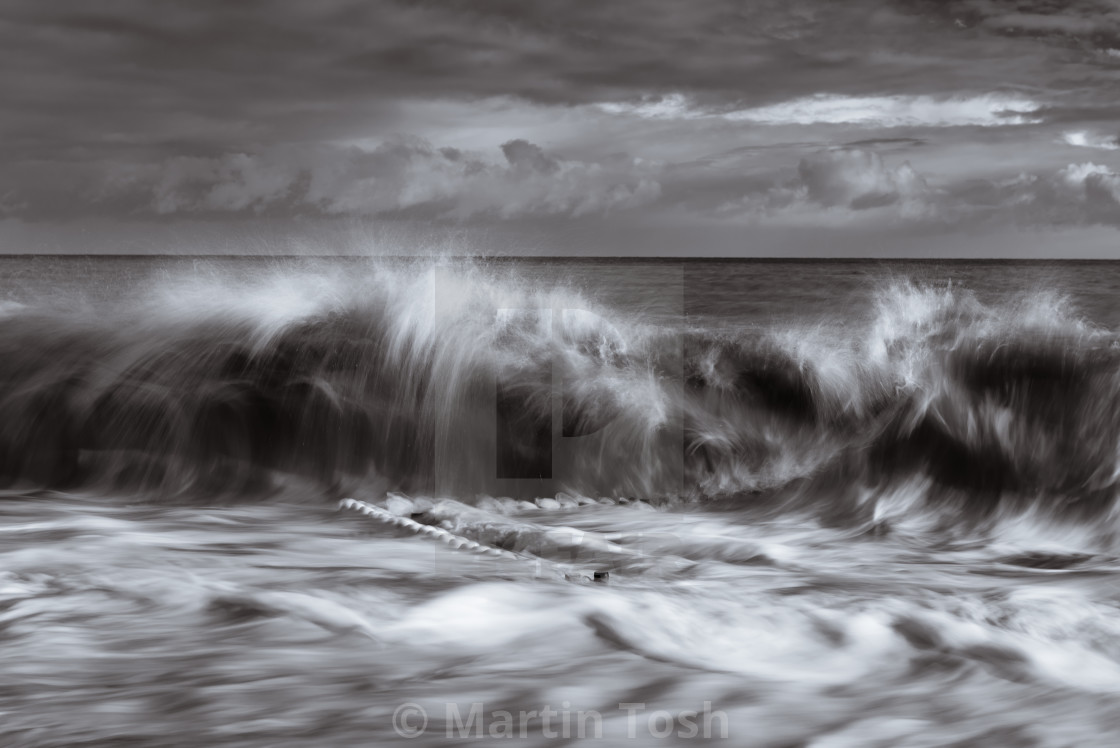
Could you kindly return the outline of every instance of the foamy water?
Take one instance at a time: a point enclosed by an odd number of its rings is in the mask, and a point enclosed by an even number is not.
[[[1037,289],[1024,276],[997,284],[975,267],[908,273],[872,265],[835,283],[740,267],[707,275],[672,264],[551,268],[502,264],[242,263],[238,272],[213,272],[170,262],[129,287],[118,268],[83,301],[40,271],[41,290],[11,294],[0,323],[0,466],[7,489],[0,506],[1,741],[6,745],[416,745],[505,738],[500,715],[526,713],[524,743],[552,743],[551,728],[592,744],[693,743],[706,737],[755,746],[1112,745],[1120,735],[1120,623],[1116,608],[1117,356],[1106,269],[1088,272],[1099,286]],[[372,516],[338,504],[344,496],[370,503]]]

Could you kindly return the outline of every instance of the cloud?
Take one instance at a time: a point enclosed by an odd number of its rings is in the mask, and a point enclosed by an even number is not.
[[[716,215],[766,223],[816,225],[859,222],[899,222],[923,217],[929,208],[932,193],[925,179],[906,162],[892,166],[887,164],[876,151],[858,148],[835,148],[813,154],[800,160],[795,177],[747,192],[740,200],[723,202],[715,211]]]
[[[1101,20],[1089,17],[1058,14],[1027,13],[1011,12],[985,18],[982,23],[987,27],[1007,32],[1075,35],[1093,34],[1102,28]]]
[[[780,179],[746,192],[739,199],[724,201],[711,214],[746,224],[794,227],[892,226],[952,233],[964,227],[1010,227],[1033,228],[1083,226],[1120,226],[1120,174],[1110,167],[1090,162],[1072,163],[1053,170],[1021,173],[1010,177],[939,181],[918,172],[907,162],[889,164],[875,151],[857,148],[836,148],[801,158],[794,178]]]
[[[189,157],[172,157],[149,173],[154,177],[152,207],[158,214],[168,214],[186,210],[201,210],[239,212],[249,210],[258,212],[284,198],[291,189],[297,174],[292,165],[242,153],[213,158]]]
[[[1085,223],[1101,223],[1120,226],[1120,174],[1107,167],[1093,163],[1071,164],[1058,172],[1049,184],[1044,184],[1035,190],[1036,201],[1050,200],[1055,208],[1073,208],[1070,222]]]
[[[1034,111],[1011,99],[1001,104],[1016,114],[1004,118],[985,91],[1030,90],[1043,99],[1070,98],[1081,104],[1098,104],[1111,83],[1103,78],[1057,96],[1061,80],[1087,80],[1091,65],[1106,73],[1116,63],[1104,53],[1092,59],[1052,52],[1049,42],[1027,39],[1010,46],[998,28],[964,32],[944,16],[948,4],[976,23],[1033,3],[883,1],[771,0],[743,3],[736,0],[620,0],[608,3],[532,2],[425,2],[348,0],[252,2],[114,0],[94,6],[80,0],[8,0],[0,17],[0,66],[19,73],[0,81],[6,112],[0,123],[0,152],[15,156],[87,159],[111,153],[126,161],[141,151],[163,157],[267,148],[282,144],[383,138],[393,131],[421,132],[421,123],[401,121],[410,102],[507,97],[567,111],[577,105],[632,107],[637,116],[681,115],[675,93],[699,111],[739,112],[746,121],[1009,123]],[[1055,23],[1067,17],[1108,25],[1086,0],[1044,15]],[[814,98],[827,91],[834,100]]]
[[[987,127],[1038,123],[1039,119],[1030,115],[1039,109],[1039,104],[1025,97],[994,93],[976,96],[870,96],[856,97],[824,94],[792,100],[768,106],[731,112],[724,115],[727,119],[776,125],[799,124],[859,124],[883,127],[924,126],[928,127],[981,126]]]
[[[979,180],[947,185],[930,195],[931,201],[927,215],[934,217],[934,222],[949,227],[965,224],[1000,225],[1016,225],[1022,227],[1088,226],[1093,225],[1120,226],[1120,175],[1109,167],[1089,162],[1069,164],[1054,171],[1023,173],[1007,179]]]
[[[1014,37],[1047,37],[1073,43],[1108,43],[1120,27],[1120,8],[1109,0],[1000,0],[947,0],[943,5],[944,11],[961,20],[964,25]]]
[[[1062,134],[1062,139],[1066,144],[1078,147],[1090,148],[1104,150],[1116,150],[1120,149],[1120,139],[1116,136],[1104,136],[1088,131],[1081,130],[1079,131],[1067,131]]]
[[[127,163],[85,164],[75,179],[63,164],[43,163],[0,173],[0,217],[54,221],[85,216],[126,216],[136,220],[177,218],[386,217],[428,220],[484,222],[608,217],[631,225],[698,220],[781,227],[889,227],[949,233],[968,227],[1120,226],[1120,176],[1113,165],[1081,160],[1009,174],[980,170],[937,172],[938,159],[893,141],[838,147],[820,147],[802,156],[808,143],[672,165],[619,154],[575,159],[523,139],[512,139],[491,150],[462,150],[436,146],[421,138],[398,136],[371,147],[307,144]]]
[[[703,108],[692,103],[682,94],[676,93],[632,103],[614,102],[599,104],[598,108],[610,114],[635,116],[648,119],[691,120],[702,118],[720,118],[732,121],[772,125],[855,124],[883,128],[924,126],[929,127],[974,126],[990,127],[1039,123],[1042,119],[1031,115],[1040,109],[1040,104],[1025,97],[996,93],[967,96],[848,96],[836,94],[821,94],[784,101],[765,106],[721,111]]]
[[[808,199],[826,207],[843,206],[856,210],[892,205],[900,201],[918,199],[928,191],[925,181],[907,162],[892,168],[885,165],[877,152],[858,149],[837,149],[803,159],[798,166],[799,177]]]
[[[176,157],[157,164],[109,172],[101,184],[95,204],[130,204],[135,215],[239,215],[396,216],[458,220],[602,216],[625,213],[648,216],[653,208],[757,224],[823,226],[915,226],[951,231],[966,225],[1014,225],[1021,226],[1120,225],[1120,175],[1108,167],[1090,162],[1069,164],[1052,171],[1024,172],[1010,177],[939,180],[915,170],[908,161],[884,158],[876,149],[855,147],[826,148],[801,158],[791,176],[742,175],[736,182],[718,166],[683,172],[622,155],[594,162],[565,159],[523,139],[509,140],[492,154],[437,147],[416,137],[397,137],[371,149],[317,146],[204,157]],[[8,192],[3,202],[18,216],[19,194]],[[743,191],[737,196],[728,195],[738,184]]]
[[[1089,162],[1069,164],[1053,171],[1022,173],[1010,178],[995,180],[976,180],[947,186],[939,197],[937,208],[940,220],[946,223],[1012,224],[1024,227],[1067,226],[1120,226],[1120,176],[1110,168]]]
[[[598,109],[609,114],[618,115],[630,115],[645,119],[691,119],[718,116],[715,112],[706,112],[691,104],[683,94],[677,93],[671,93],[661,96],[647,97],[637,102],[603,102],[596,105]]]
[[[134,211],[160,214],[300,212],[323,215],[371,215],[404,214],[456,218],[490,215],[504,218],[551,215],[585,216],[635,208],[656,200],[660,194],[659,165],[620,155],[597,163],[561,159],[547,154],[538,146],[521,139],[502,144],[503,162],[450,148],[436,148],[420,138],[397,137],[369,151],[354,147],[323,146],[278,148],[254,153],[230,153],[208,157],[175,157],[155,164],[111,169],[103,181],[97,197],[101,202],[132,202]]]
[[[93,213],[118,217],[385,216],[462,219],[615,216],[712,215],[723,205],[802,219],[919,221],[933,215],[998,214],[998,179],[1014,168],[1038,176],[1069,160],[1069,144],[1105,149],[1110,141],[1088,137],[1062,145],[1060,131],[1102,133],[1115,115],[1116,12],[1093,0],[753,0],[617,0],[607,3],[476,1],[347,0],[254,2],[109,0],[105,2],[9,0],[0,11],[0,65],[14,73],[0,78],[0,215],[55,221]],[[881,141],[904,135],[930,143],[908,174]],[[841,143],[860,143],[881,156],[816,156]],[[935,171],[949,166],[990,178],[960,187]],[[981,205],[970,212],[952,199],[958,189],[978,195]],[[1041,143],[1037,153],[1025,147],[1008,163],[1009,142]],[[390,137],[398,131],[420,135],[427,140]]]
[[[554,174],[560,170],[560,165],[556,160],[545,155],[540,147],[523,139],[515,139],[502,144],[501,150],[512,169],[522,174]]]

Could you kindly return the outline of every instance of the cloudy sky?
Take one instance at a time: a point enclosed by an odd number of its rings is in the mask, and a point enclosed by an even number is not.
[[[347,252],[477,251],[551,254],[1117,256],[1120,240],[1120,0],[428,0],[166,0],[6,0],[0,7],[0,251]]]

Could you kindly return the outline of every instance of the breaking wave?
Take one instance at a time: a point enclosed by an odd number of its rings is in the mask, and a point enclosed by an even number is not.
[[[1052,294],[1026,294],[1000,305],[985,305],[965,289],[895,280],[875,290],[869,314],[813,323],[717,325],[608,308],[573,288],[530,280],[506,266],[444,263],[265,273],[249,281],[170,279],[140,298],[123,300],[93,314],[35,304],[6,306],[0,318],[0,481],[8,487],[126,491],[167,498],[264,496],[293,481],[314,485],[318,494],[383,496],[386,490],[471,501],[488,496],[638,497],[651,502],[706,502],[763,512],[807,511],[834,522],[882,529],[913,523],[922,530],[990,523],[1010,516],[1076,523],[1109,515],[1115,507],[1120,406],[1116,335],[1081,318],[1068,300]]]

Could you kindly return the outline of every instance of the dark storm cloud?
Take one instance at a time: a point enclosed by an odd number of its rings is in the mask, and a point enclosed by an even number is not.
[[[941,146],[980,137],[967,124],[999,129],[1066,128],[1065,147],[1110,148],[1120,56],[1116,3],[1091,0],[846,0],[611,0],[415,0],[169,0],[157,3],[146,0],[8,0],[0,9],[0,216],[53,220],[93,213],[127,216],[226,215],[403,215],[446,218],[605,215],[667,207],[707,216],[788,216],[802,210],[913,221],[960,215],[1011,215],[1033,199],[1056,208],[1038,213],[1059,220],[1110,221],[1111,166],[1083,176],[1074,190],[1051,169],[1028,170],[1038,181],[1009,188],[995,176],[967,182],[982,208],[968,210],[953,179],[939,181],[884,155],[933,141],[928,128],[958,129],[958,134],[939,136]],[[416,134],[454,131],[458,123],[440,117],[494,97],[566,124],[584,151],[569,152],[530,132],[514,131],[501,114],[471,123],[489,133],[484,153],[440,147],[445,141]],[[697,153],[665,165],[656,148],[717,135],[710,152],[727,152],[788,124],[844,128],[789,136],[816,139],[783,165],[749,157],[705,160]],[[865,147],[822,151],[818,146],[845,142]]]
[[[317,19],[328,29],[339,22],[318,3],[287,6],[250,3],[178,3],[108,2],[95,4],[64,2],[48,4],[15,0],[0,11],[0,56],[7,72],[3,85],[6,100],[3,147],[39,157],[84,156],[106,152],[143,152],[151,147],[196,150],[311,135],[317,138],[334,136],[334,121],[350,122],[355,118],[384,119],[387,115],[385,103],[374,96],[344,97],[349,91],[326,75],[335,54],[313,34]]]
[[[1037,85],[1047,74],[1037,46],[960,34],[943,12],[911,4],[769,0],[744,4],[733,0],[580,2],[488,0],[421,2],[346,0],[260,2],[110,0],[93,4],[79,0],[10,0],[0,12],[0,52],[6,108],[0,124],[0,147],[14,155],[85,155],[99,148],[119,149],[228,147],[288,140],[321,140],[408,127],[398,119],[395,102],[407,98],[511,95],[558,104],[621,100],[681,91],[716,106],[757,105],[825,91],[853,94],[891,91],[947,94],[1010,85]],[[983,10],[991,3],[962,3],[972,18],[1000,18]]]
[[[952,18],[963,27],[979,27],[1005,36],[1050,37],[1076,45],[1090,45],[1106,49],[1120,41],[1120,7],[1112,0],[915,0],[914,6],[926,12]]]

